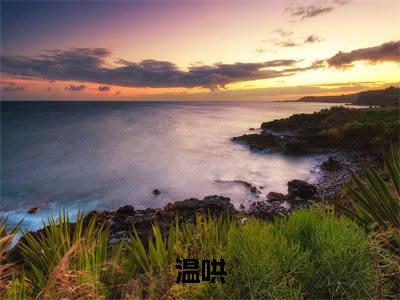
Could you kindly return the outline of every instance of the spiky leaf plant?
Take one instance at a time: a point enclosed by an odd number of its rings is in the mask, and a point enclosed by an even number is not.
[[[48,222],[40,232],[36,233],[25,232],[20,247],[24,260],[28,266],[26,275],[32,285],[34,295],[53,298],[61,298],[67,295],[77,297],[96,298],[101,288],[100,280],[101,272],[107,257],[107,248],[109,231],[107,226],[98,226],[95,215],[85,225],[83,214],[79,213],[75,224],[70,223],[67,212],[59,212],[58,221],[53,217],[49,217]]]
[[[400,153],[398,149],[393,148],[385,161],[385,166],[389,174],[390,183],[385,182],[382,177],[374,169],[369,166],[364,166],[363,170],[366,178],[364,183],[358,176],[353,173],[352,178],[356,188],[350,187],[349,188],[354,198],[351,201],[354,210],[338,205],[343,212],[361,224],[369,229],[388,229],[389,227],[400,228]]]
[[[7,262],[8,255],[8,251],[17,232],[19,228],[20,224],[16,226],[8,233],[6,227],[7,220],[3,218],[0,218],[0,296],[2,295],[1,291],[3,291],[8,283],[12,275],[13,271],[13,264]]]

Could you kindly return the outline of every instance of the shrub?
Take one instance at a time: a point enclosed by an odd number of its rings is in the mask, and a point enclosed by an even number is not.
[[[300,245],[290,243],[286,239],[272,235],[270,224],[264,223],[257,221],[252,221],[240,227],[235,228],[230,231],[226,254],[226,258],[228,262],[228,267],[226,279],[227,283],[223,287],[224,296],[237,299],[246,298],[268,298],[276,296],[283,297],[287,297],[299,295],[301,284],[300,277],[308,270],[308,253],[302,251]]]
[[[366,234],[352,222],[344,218],[337,219],[332,212],[326,212],[313,209],[298,211],[288,218],[280,218],[273,224],[264,223],[259,221],[252,221],[242,226],[231,228],[225,256],[228,262],[227,283],[219,287],[219,297],[242,298],[284,298],[315,297],[320,298],[343,297],[361,297],[372,296],[376,293],[377,278],[373,262],[373,257]]]
[[[275,236],[283,237],[291,244],[299,245],[304,253],[309,253],[309,265],[302,277],[302,290],[305,296],[316,297],[357,297],[374,295],[377,280],[373,265],[373,257],[368,240],[364,231],[348,220],[342,217],[338,218],[333,213],[326,210],[321,211],[311,210],[302,210],[295,213],[286,220],[282,219],[277,220],[272,229]]]

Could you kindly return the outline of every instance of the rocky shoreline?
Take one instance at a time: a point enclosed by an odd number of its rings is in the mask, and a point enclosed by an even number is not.
[[[128,239],[134,228],[144,243],[146,244],[153,224],[157,223],[164,234],[167,234],[169,228],[177,222],[181,224],[188,222],[194,223],[199,216],[206,217],[210,216],[221,217],[233,217],[239,220],[244,220],[251,217],[267,220],[271,220],[277,216],[283,216],[287,215],[295,208],[307,206],[318,200],[318,194],[316,186],[300,180],[293,180],[288,183],[288,194],[285,195],[280,193],[270,192],[265,199],[253,202],[247,210],[236,209],[230,201],[230,198],[216,195],[207,196],[202,199],[191,198],[180,201],[171,202],[162,208],[155,209],[151,208],[137,210],[132,205],[126,205],[114,211],[93,211],[87,214],[84,219],[84,224],[88,224],[89,220],[95,216],[98,226],[109,225],[110,230],[109,241],[110,246],[124,239]],[[10,257],[12,261],[18,261],[21,257],[17,246]],[[31,234],[37,234],[44,233],[45,229],[41,229]],[[17,244],[24,240],[24,236]]]

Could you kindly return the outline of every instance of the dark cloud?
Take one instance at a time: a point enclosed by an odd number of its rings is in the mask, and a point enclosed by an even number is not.
[[[309,35],[304,41],[304,43],[310,43],[308,44],[320,42],[324,40],[320,37],[316,35]]]
[[[281,42],[276,42],[275,45],[276,46],[289,48],[292,47],[296,47],[301,46],[301,45],[292,41],[279,41]]]
[[[351,2],[353,0],[334,0],[333,3],[338,5],[341,6],[345,5]]]
[[[81,91],[85,89],[86,88],[85,86],[81,84],[79,85],[74,85],[72,84],[67,86],[66,85],[65,90],[72,91]]]
[[[332,11],[333,10],[333,6],[321,6],[312,5],[308,6],[304,6],[287,8],[286,10],[289,11],[292,16],[298,17],[302,20],[309,18],[315,17],[319,15],[326,14]]]
[[[272,31],[275,33],[277,33],[282,37],[288,37],[294,34],[294,32],[292,31],[287,31],[283,29],[279,28]]]
[[[102,85],[103,86],[99,86],[98,89],[99,91],[104,92],[109,91],[112,89],[108,86]]]
[[[121,91],[116,91],[113,95],[118,96],[116,95],[121,95]]]
[[[27,87],[23,86],[20,86],[13,82],[6,82],[2,84],[6,86],[1,90],[4,92],[12,92],[21,91],[25,89]]]
[[[176,65],[168,61],[144,60],[138,63],[122,60],[116,61],[120,66],[113,68],[104,67],[105,59],[111,55],[109,50],[102,48],[79,48],[66,51],[60,50],[47,50],[44,54],[37,57],[15,56],[1,56],[1,64],[3,73],[12,75],[53,80],[90,82],[108,85],[115,85],[131,87],[204,87],[212,90],[225,87],[226,84],[250,80],[274,78],[292,75],[296,72],[309,69],[308,67],[302,68],[295,67],[297,60],[275,60],[257,63],[238,63],[228,64],[218,63],[211,65],[200,65],[190,66],[187,71],[180,70]],[[69,86],[68,90],[77,90],[76,88]],[[272,69],[276,67],[284,68],[280,70]]]
[[[293,17],[299,18],[303,20],[332,12],[336,7],[341,6],[347,4],[352,1],[350,0],[333,0],[324,5],[316,4],[307,5],[301,6],[290,6],[285,9],[285,11],[289,12]]]
[[[367,61],[371,63],[375,63],[379,62],[388,61],[400,63],[400,41],[391,41],[378,46],[360,49],[349,52],[339,52],[335,55],[329,59],[327,61],[329,65],[338,68],[343,68],[350,67],[354,61]]]

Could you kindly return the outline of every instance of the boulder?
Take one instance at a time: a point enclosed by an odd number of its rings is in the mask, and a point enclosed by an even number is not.
[[[287,200],[285,195],[281,193],[275,192],[271,191],[273,192],[268,193],[267,198],[268,201],[272,202],[277,201],[282,202],[286,200]]]
[[[158,189],[154,189],[153,192],[154,195],[156,196],[160,194],[161,193]]]
[[[268,220],[270,220],[276,217],[276,216],[280,216],[289,214],[290,210],[290,206],[287,205],[287,203],[282,203],[275,201],[276,202],[262,201],[257,201],[252,203],[251,204],[248,213],[249,215],[259,219]]]
[[[124,205],[126,206],[121,207],[115,211],[116,215],[131,215],[135,213],[135,210],[133,206],[129,205]]]
[[[187,199],[182,201],[177,201],[173,203],[169,203],[164,207],[163,212],[166,212],[181,216],[185,219],[194,219],[197,212],[203,212],[208,214],[208,212],[212,215],[218,215],[221,213],[235,213],[235,208],[230,202],[230,198],[221,196],[214,195],[212,196],[206,196],[201,200],[194,198]]]
[[[304,200],[315,199],[317,194],[317,190],[316,186],[313,185],[301,180],[292,180],[288,182],[288,198],[291,200]]]

